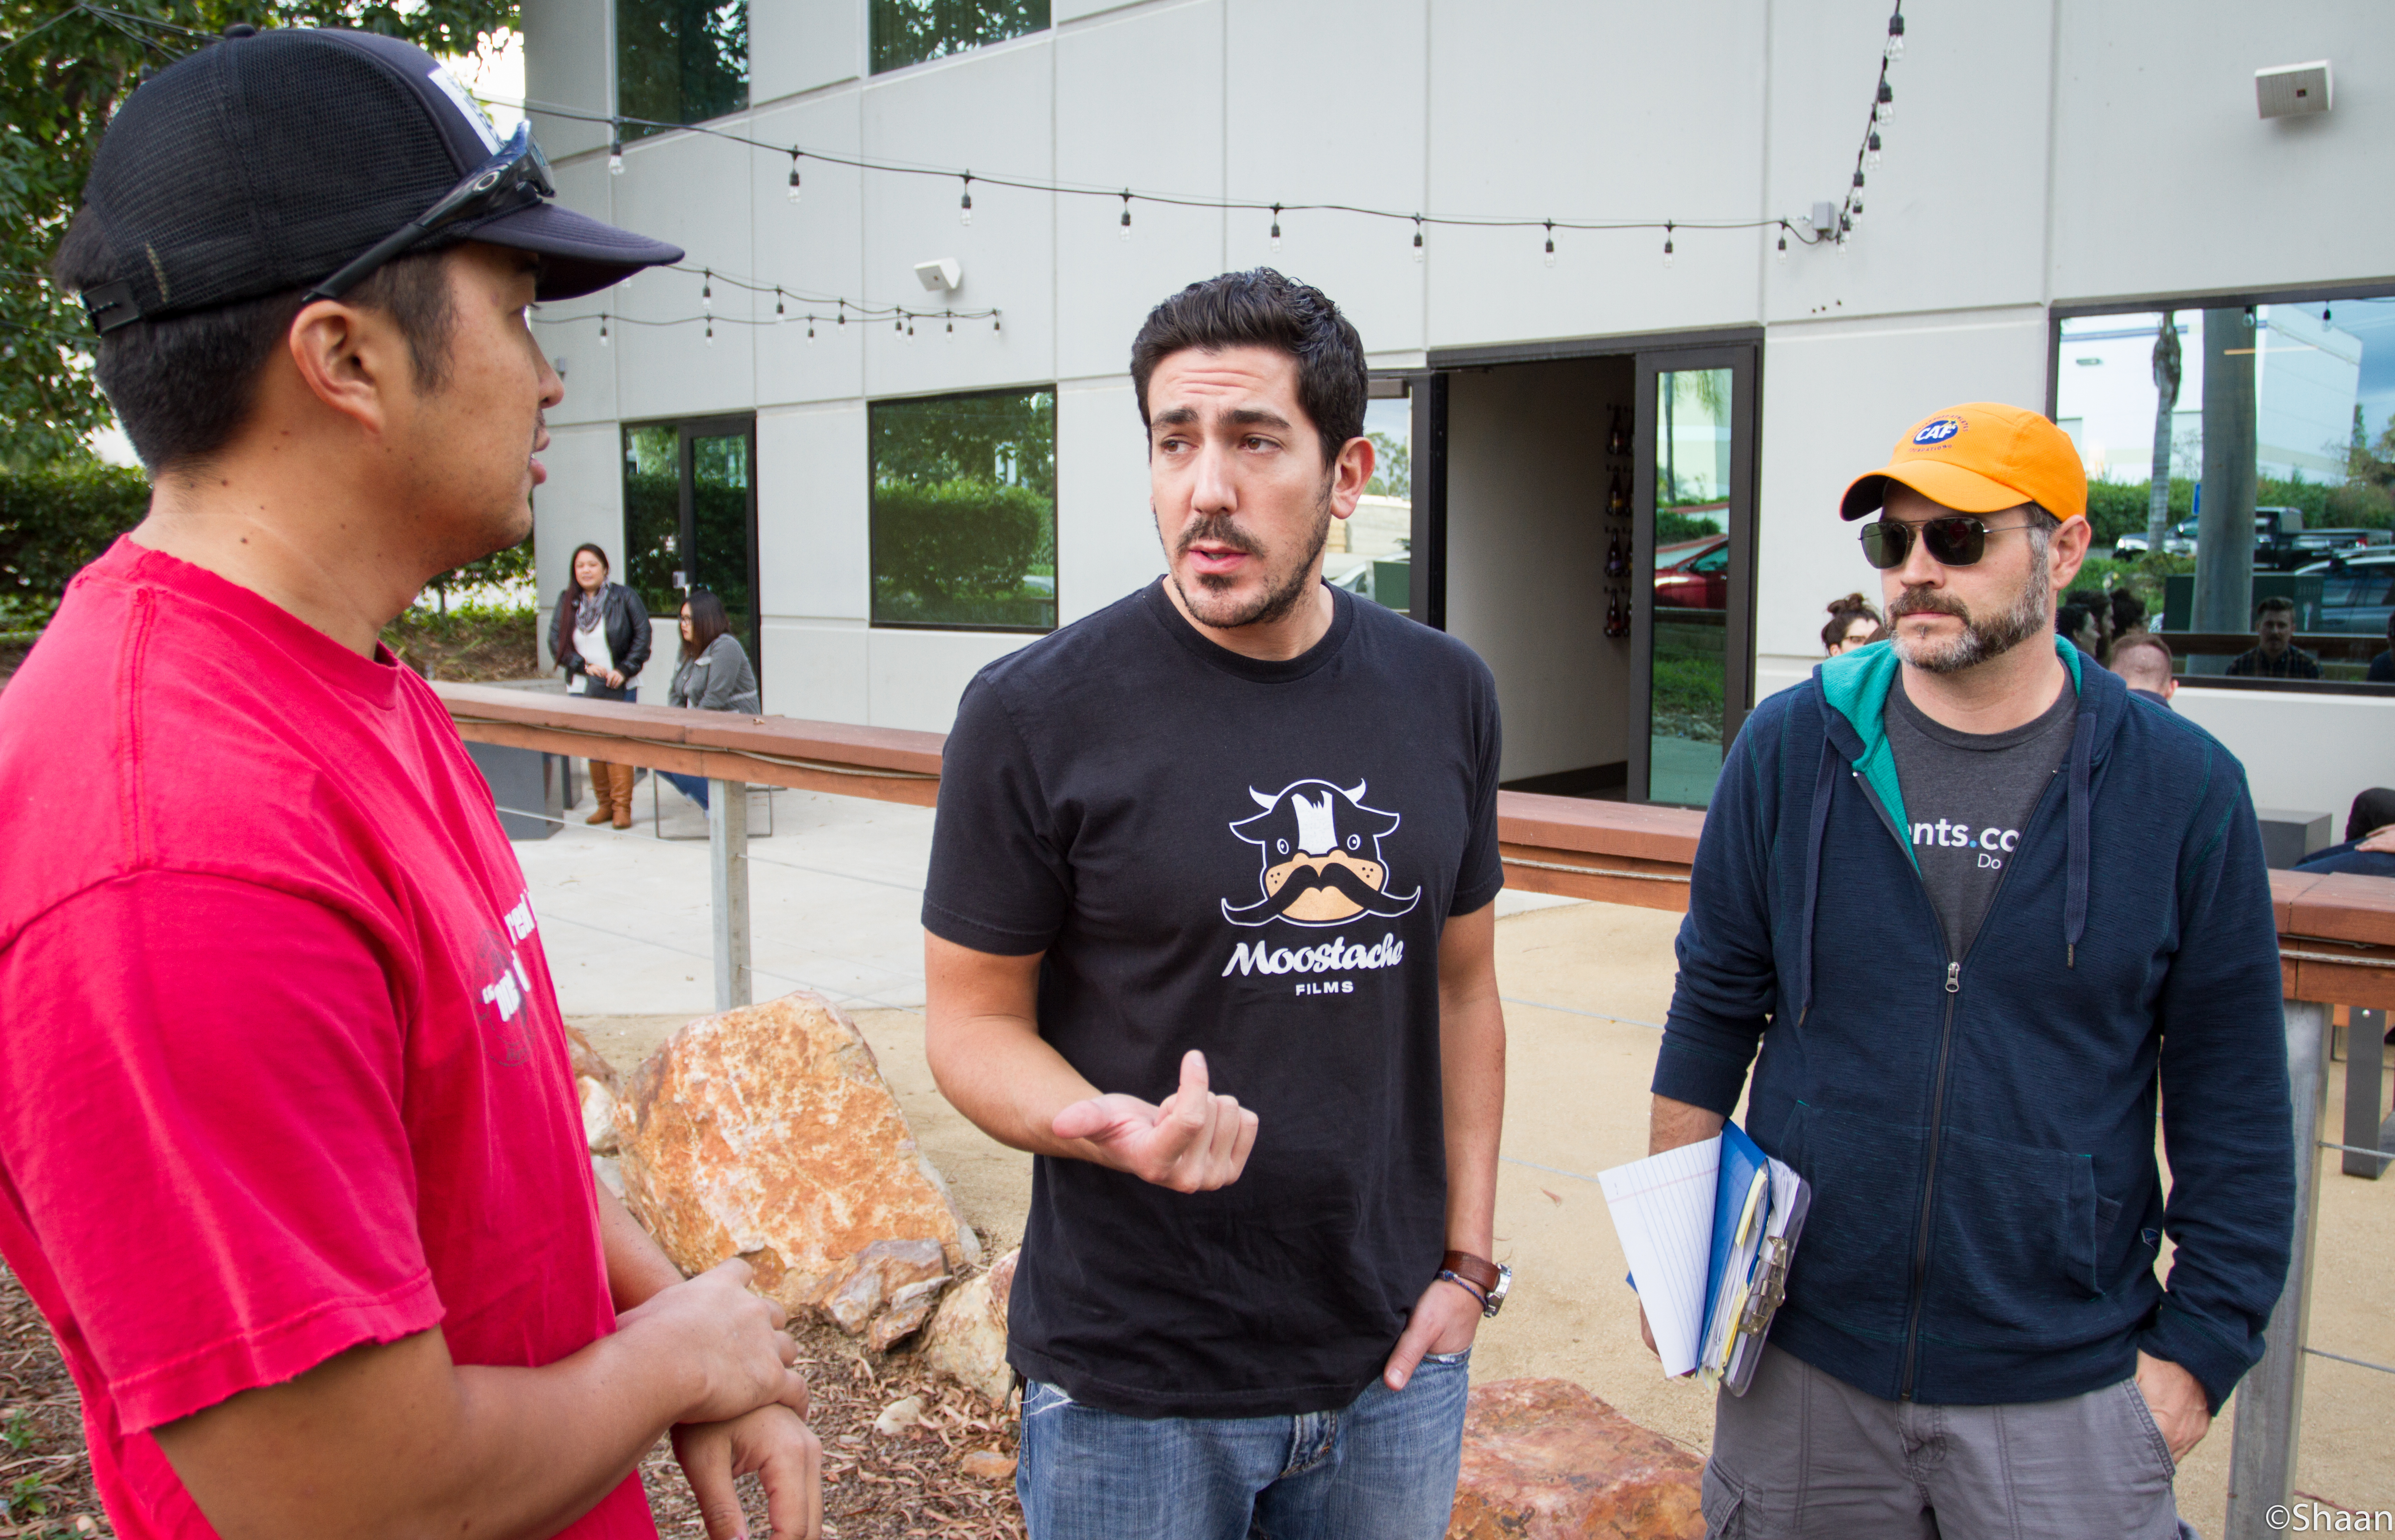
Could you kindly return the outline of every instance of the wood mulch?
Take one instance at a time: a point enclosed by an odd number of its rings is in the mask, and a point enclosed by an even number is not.
[[[526,679],[541,674],[537,643],[538,613],[533,611],[454,612],[445,616],[413,608],[386,626],[381,637],[404,664],[426,677],[460,683]]]
[[[813,1404],[811,1422],[824,1446],[825,1540],[1019,1540],[1025,1534],[1010,1479],[967,1476],[958,1462],[975,1451],[994,1451],[1011,1461],[1015,1453],[1015,1410],[930,1375],[906,1345],[887,1355],[875,1353],[826,1322],[794,1326]],[[94,1489],[80,1421],[80,1401],[45,1323],[11,1272],[0,1267],[0,1540],[112,1534]],[[699,1540],[706,1533],[668,1445],[662,1439],[640,1468],[660,1533],[667,1540]],[[885,1408],[910,1394],[922,1400],[925,1422],[893,1436],[876,1434],[873,1423]],[[762,1490],[753,1477],[741,1481],[755,1540],[768,1536]]]

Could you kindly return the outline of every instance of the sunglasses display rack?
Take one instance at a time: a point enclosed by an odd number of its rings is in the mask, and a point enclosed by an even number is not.
[[[1617,404],[1608,409],[1608,426],[1605,441],[1606,486],[1603,514],[1608,532],[1605,567],[1607,607],[1603,634],[1613,639],[1630,636],[1636,586],[1631,580],[1634,566],[1634,526],[1633,520],[1631,454],[1631,413]]]

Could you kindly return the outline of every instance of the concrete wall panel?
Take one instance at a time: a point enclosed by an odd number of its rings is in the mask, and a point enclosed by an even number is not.
[[[867,5],[858,0],[772,0],[749,7],[750,52],[750,102],[755,105],[859,77],[867,68],[866,42]]]
[[[761,643],[761,693],[766,712],[809,719],[845,723],[864,723],[871,718],[868,679],[872,636],[861,626],[797,623],[768,618],[763,624]]]
[[[871,632],[868,686],[871,697],[870,725],[944,732],[952,727],[957,704],[973,675],[986,664],[1036,638],[1020,633],[883,630]]]
[[[602,117],[614,111],[613,7],[598,0],[528,0],[522,7],[520,29],[523,48],[526,99]],[[608,146],[611,135],[607,125],[536,111],[529,114],[536,139],[552,161]]]
[[[862,394],[867,328],[854,317],[840,325],[838,299],[859,299],[867,291],[858,242],[865,175],[854,167],[809,157],[801,161],[801,203],[788,204],[789,157],[768,151],[734,151],[749,159],[748,194],[755,211],[750,274],[761,283],[786,285],[784,322],[756,330],[756,398],[760,404],[852,398]],[[751,137],[853,158],[860,148],[860,93],[847,91],[758,112]],[[761,320],[774,315],[775,296],[764,295],[755,299]],[[814,341],[808,340],[808,313],[818,315]]]
[[[726,282],[709,283],[702,274],[709,267],[731,276],[751,278],[753,207],[748,194],[750,151],[727,140],[694,133],[671,133],[626,145],[626,173],[610,180],[615,219],[626,227],[672,241],[686,250],[682,270],[651,270],[611,291],[612,309],[625,318],[614,344],[621,415],[630,421],[747,410],[755,403],[754,327],[740,322],[756,315],[754,296]],[[712,287],[713,339],[707,340],[705,289]],[[745,132],[744,119],[730,125]]]
[[[2386,783],[2387,776],[2357,774],[2358,769],[2384,766],[2388,744],[2395,743],[2395,698],[2316,695],[2182,688],[2172,701],[2176,709],[2214,734],[2244,766],[2256,807],[2331,813],[2331,841],[2340,841],[2352,797],[2369,785]]]
[[[764,612],[776,616],[867,620],[868,610],[868,483],[866,412],[860,402],[761,414],[757,424],[759,509],[759,581]]]
[[[536,581],[542,612],[540,654],[544,669],[552,664],[548,639],[549,610],[571,581],[570,554],[582,542],[595,542],[606,551],[620,579],[624,561],[620,432],[614,423],[554,429],[549,448],[540,456],[549,478],[534,494],[536,530]]]
[[[1059,388],[1057,412],[1059,619],[1065,625],[1103,608],[1153,579],[1164,568],[1150,506],[1143,440],[1132,390],[1126,379],[1119,376],[1067,383]]]

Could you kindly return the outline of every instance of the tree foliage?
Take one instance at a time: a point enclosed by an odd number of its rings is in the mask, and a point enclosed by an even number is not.
[[[88,460],[27,468],[0,468],[0,631],[33,629],[46,624],[73,575],[143,519],[151,490],[141,472]]]
[[[349,26],[403,38],[440,57],[470,54],[489,33],[517,24],[518,0],[96,0],[87,6],[66,0],[0,0],[0,465],[21,467],[85,456],[86,435],[113,419],[89,372],[85,318],[75,296],[56,292],[47,282],[48,264],[80,198],[92,158],[110,116],[148,69],[162,68],[232,24]]]

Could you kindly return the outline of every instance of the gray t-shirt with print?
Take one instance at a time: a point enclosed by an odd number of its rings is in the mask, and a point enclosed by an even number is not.
[[[2075,730],[2078,692],[2068,683],[2045,713],[2020,727],[1991,734],[1964,733],[1934,722],[1904,695],[1901,675],[1888,695],[1884,717],[1919,868],[1954,961],[1963,958],[1991,902],[2003,874],[2050,781],[2063,765]]]

